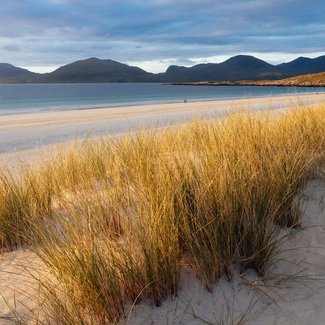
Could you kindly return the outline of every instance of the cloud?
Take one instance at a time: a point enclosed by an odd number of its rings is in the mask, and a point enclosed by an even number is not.
[[[278,0],[263,1],[257,0],[235,0],[231,1],[211,0],[153,0],[149,1],[137,0],[103,0],[91,1],[69,0],[2,0],[0,15],[0,44],[4,44],[2,48],[2,61],[24,66],[48,66],[61,65],[75,60],[93,56],[116,59],[125,62],[153,62],[158,66],[172,62],[192,62],[194,58],[219,57],[241,53],[277,53],[305,55],[324,51],[325,37],[325,23],[323,16],[325,5],[323,0],[308,1]]]
[[[20,52],[21,50],[19,46],[12,44],[8,44],[10,45],[6,45],[1,47],[0,48],[2,51],[11,52]]]

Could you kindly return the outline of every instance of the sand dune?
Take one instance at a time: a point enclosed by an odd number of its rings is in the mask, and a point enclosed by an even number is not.
[[[144,304],[134,308],[129,319],[129,324],[186,324],[190,325],[217,324],[234,324],[243,317],[243,324],[256,325],[290,324],[303,325],[324,325],[325,315],[324,303],[325,299],[325,181],[316,180],[309,183],[302,195],[300,206],[303,215],[302,220],[302,229],[297,230],[291,238],[281,246],[276,262],[265,279],[258,278],[254,272],[247,272],[241,275],[237,274],[232,284],[225,278],[221,279],[215,286],[212,294],[208,293],[199,281],[190,274],[183,273],[183,287],[177,299],[164,302],[161,307],[150,307]]]
[[[236,273],[233,283],[223,278],[215,285],[213,294],[209,293],[193,275],[183,270],[181,280],[181,291],[176,299],[164,301],[161,307],[152,307],[145,302],[130,308],[129,315],[121,322],[127,324],[219,324],[232,324],[244,317],[247,324],[324,324],[325,310],[325,181],[316,180],[309,183],[300,198],[300,208],[302,215],[302,227],[283,244],[266,279],[259,279],[252,270],[242,274]],[[126,132],[130,120],[147,122],[149,127],[155,127],[158,120],[163,118],[165,123],[169,122],[172,115],[174,123],[188,119],[192,116],[200,115],[205,117],[223,115],[229,109],[239,107],[249,107],[256,110],[285,108],[300,103],[316,103],[325,101],[325,94],[300,97],[278,97],[233,101],[225,101],[131,107],[108,109],[43,113],[12,116],[4,116],[0,118],[0,136],[3,146],[10,146],[9,138],[3,139],[4,135],[12,136],[13,142],[19,138],[22,142],[27,133],[31,138],[26,137],[26,142],[46,134],[51,130],[55,133],[66,129],[65,137],[59,138],[54,136],[51,144],[69,140],[75,130],[72,126],[86,130],[88,126],[104,125],[105,133],[110,131],[106,123],[121,124],[120,133]],[[35,318],[43,318],[38,312],[42,301],[37,280],[38,276],[46,274],[46,268],[31,251],[18,250],[0,256],[0,324],[14,324],[18,322],[30,324],[35,324]],[[3,159],[12,164],[12,152],[17,148],[17,156],[25,154],[25,159],[30,160],[35,154],[35,148],[42,147],[42,142],[37,142],[24,150],[24,145],[17,144],[9,150],[10,154],[3,155]],[[97,128],[93,135],[101,134]],[[52,150],[45,146],[43,150]]]
[[[160,307],[152,307],[144,302],[130,309],[130,314],[123,320],[121,324],[159,324],[163,325],[172,324],[196,325],[211,324],[236,324],[235,320],[245,319],[245,324],[256,325],[290,324],[305,325],[319,325],[324,324],[325,314],[324,304],[325,300],[325,181],[316,180],[309,183],[302,193],[300,201],[300,207],[302,214],[302,228],[297,230],[295,234],[281,246],[276,262],[273,266],[265,279],[259,279],[253,271],[235,275],[234,282],[229,282],[226,278],[222,278],[215,286],[212,294],[206,291],[201,282],[185,271],[182,274],[182,288],[177,299],[167,299]],[[44,274],[45,267],[32,252],[20,250],[1,256],[0,263],[0,324],[13,324],[12,320],[19,319],[29,324],[35,324],[35,317],[42,317],[38,315],[39,291],[36,279],[39,273]]]

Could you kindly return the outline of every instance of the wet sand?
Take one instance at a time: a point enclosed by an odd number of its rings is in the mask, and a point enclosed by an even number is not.
[[[18,152],[84,138],[120,134],[136,130],[140,128],[155,128],[185,122],[195,117],[209,118],[214,117],[221,117],[231,110],[240,109],[248,109],[256,111],[281,109],[295,106],[325,102],[325,94],[315,94],[313,95],[285,96],[280,96],[233,100],[222,100],[214,101],[148,105],[93,109],[73,110],[68,111],[48,112],[8,115],[0,116],[0,154]]]

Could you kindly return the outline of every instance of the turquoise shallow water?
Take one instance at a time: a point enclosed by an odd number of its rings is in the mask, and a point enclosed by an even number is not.
[[[61,110],[78,109],[102,107],[112,107],[128,105],[135,105],[157,103],[181,102],[185,99],[191,101],[245,98],[280,95],[285,95],[293,93],[309,93],[324,92],[324,88],[302,88],[268,87],[244,86],[175,86],[167,84],[147,83],[129,83],[123,84],[119,83],[102,83],[100,84],[5,84],[0,85],[0,115],[53,110]]]

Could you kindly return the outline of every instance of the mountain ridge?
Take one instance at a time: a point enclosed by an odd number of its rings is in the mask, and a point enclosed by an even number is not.
[[[39,74],[30,71],[19,67],[15,67],[14,65],[7,63],[0,63],[0,82],[8,82],[8,83],[13,81],[16,82],[22,81],[24,82],[28,80],[32,79],[39,75]]]
[[[169,66],[165,72],[156,74],[148,72],[140,68],[109,59],[101,59],[93,57],[87,59],[75,61],[66,65],[64,65],[49,73],[40,74],[32,72],[26,69],[20,68],[7,63],[0,63],[0,83],[74,83],[119,82],[187,82],[216,81],[223,81],[228,82],[248,80],[278,80],[305,74],[325,72],[325,55],[315,58],[300,57],[292,61],[283,63],[277,65],[273,65],[253,56],[243,55],[236,55],[220,63],[202,63],[189,67],[173,65]]]
[[[84,60],[79,60],[64,66],[62,66],[52,72],[42,76],[38,80],[41,82],[60,82],[64,83],[69,82],[74,82],[78,83],[83,82],[143,82],[149,80],[152,74],[140,68],[131,66],[109,59],[102,60],[97,58],[92,57]]]

